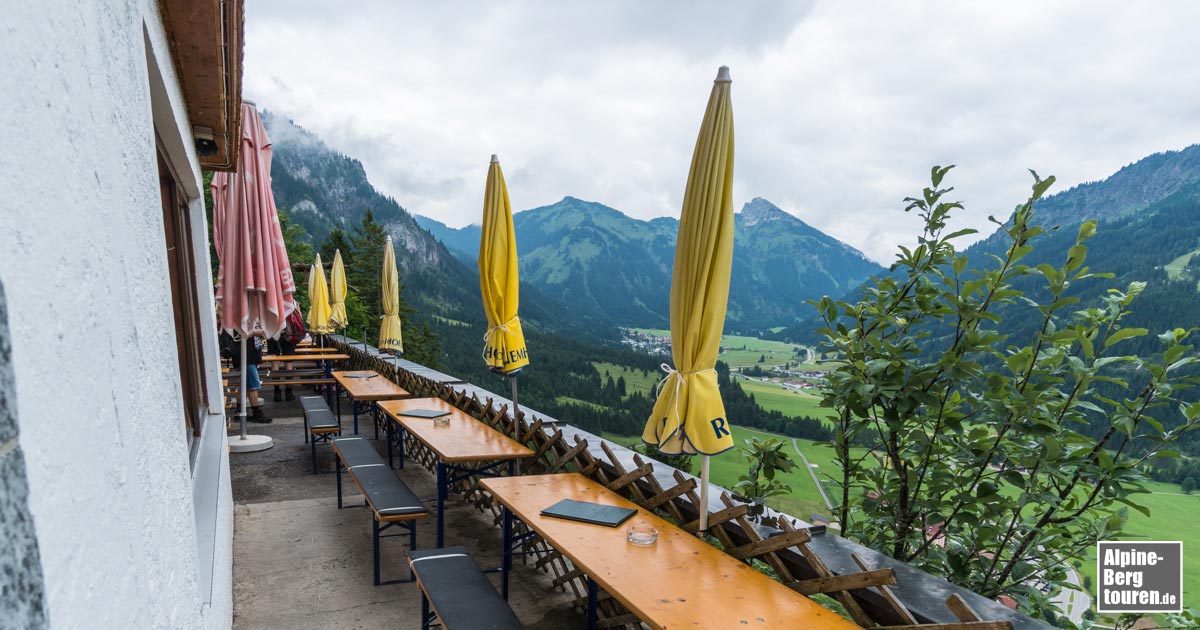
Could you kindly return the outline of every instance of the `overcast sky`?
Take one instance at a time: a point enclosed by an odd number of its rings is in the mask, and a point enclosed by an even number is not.
[[[1029,168],[1060,178],[1055,190],[1102,178],[1147,154],[1182,148],[1200,141],[1200,2],[644,2],[445,2],[258,0],[246,3],[245,96],[319,134],[331,146],[362,161],[372,182],[411,211],[457,226],[480,221],[488,156],[499,154],[516,211],[546,205],[568,195],[604,203],[639,219],[678,214],[698,126],[718,66],[731,66],[736,140],[735,208],[759,195],[881,262],[890,262],[897,245],[912,243],[917,223],[903,212],[901,198],[920,191],[933,164],[958,164],[949,181],[967,207],[959,223],[987,230],[987,215],[1006,216],[1030,189]]]

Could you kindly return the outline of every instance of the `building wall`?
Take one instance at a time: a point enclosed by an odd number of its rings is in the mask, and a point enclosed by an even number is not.
[[[155,151],[155,126],[191,200],[192,223],[203,228],[200,175],[168,45],[154,0],[83,2],[50,1],[7,3],[0,27],[0,58],[5,59],[0,85],[0,128],[4,129],[0,165],[0,279],[4,286],[11,334],[16,416],[40,561],[45,594],[45,613],[54,628],[222,628],[231,626],[232,522],[227,457],[219,447],[216,460],[191,466],[183,418]],[[199,273],[204,332],[215,331],[207,273]],[[207,233],[194,231],[198,270],[208,270]],[[212,501],[196,507],[194,491],[202,481],[216,482]],[[198,544],[198,523],[213,523],[212,549]],[[212,387],[218,363],[214,354],[207,362]],[[152,78],[160,83],[152,108]],[[211,338],[204,339],[207,353],[216,348]]]

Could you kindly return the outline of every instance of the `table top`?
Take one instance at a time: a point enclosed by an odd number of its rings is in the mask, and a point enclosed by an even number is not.
[[[337,352],[337,348],[327,347],[307,346],[295,347],[295,351],[297,354],[318,353],[333,353]]]
[[[491,461],[530,458],[535,452],[439,398],[418,398],[383,402],[378,405],[397,423],[436,453],[442,462]],[[436,425],[433,419],[401,415],[402,410],[424,409],[448,411],[449,425]]]
[[[335,371],[331,373],[335,380],[348,394],[352,399],[360,401],[376,401],[407,397],[411,395],[406,389],[371,370],[360,370],[356,371]],[[373,375],[368,378],[357,377],[356,375],[366,376]]]
[[[589,479],[576,473],[489,478],[480,483],[516,516],[652,628],[803,628],[815,630],[848,630],[860,627]],[[615,528],[540,515],[541,511],[565,498],[636,509],[638,513]],[[626,529],[636,524],[650,525],[660,532],[656,545],[638,546],[626,541]]]
[[[345,360],[350,358],[348,354],[338,353],[310,353],[306,354],[280,355],[263,355],[263,362],[282,361],[288,362],[293,361],[314,361],[337,360]]]

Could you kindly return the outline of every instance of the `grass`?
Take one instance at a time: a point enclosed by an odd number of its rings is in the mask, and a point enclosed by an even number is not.
[[[639,370],[615,364],[602,362],[592,362],[603,381],[606,372],[611,375],[614,380],[623,377],[626,383],[626,393],[631,394],[636,392],[645,393],[651,391],[665,374],[652,372],[645,373]]]
[[[1163,267],[1170,280],[1178,280],[1180,276],[1189,263],[1192,258],[1197,252],[1193,251],[1178,257]]]
[[[1151,482],[1145,485],[1152,493],[1135,495],[1135,502],[1145,506],[1150,512],[1149,518],[1138,511],[1130,509],[1128,522],[1117,540],[1182,541],[1184,558],[1183,565],[1183,600],[1186,606],[1194,607],[1200,592],[1200,563],[1187,561],[1191,554],[1196,554],[1200,547],[1200,499],[1200,495],[1184,495],[1178,484]],[[1080,573],[1091,578],[1094,586],[1097,582],[1095,549],[1091,549],[1085,556],[1079,559],[1082,563]]]
[[[598,410],[608,409],[605,406],[595,403],[567,396],[557,396],[555,400],[559,405],[574,404]]]
[[[767,410],[775,410],[791,417],[805,416],[820,419],[826,419],[832,416],[833,410],[820,406],[821,398],[812,394],[792,391],[778,384],[747,379],[737,379],[745,393],[754,395],[756,402],[763,408]]]
[[[450,325],[462,327],[468,327],[471,325],[469,323],[435,314],[432,314],[431,317],[436,320]]]
[[[789,362],[795,365],[798,359],[803,360],[808,358],[805,346],[744,336],[726,335],[722,337],[722,346],[725,350],[717,358],[733,367],[749,367],[755,365],[766,367],[781,366]],[[644,329],[634,328],[637,332],[659,336],[669,336],[670,331],[662,329]],[[794,353],[797,347],[801,352],[800,356]],[[810,369],[821,369],[817,366],[810,366]],[[760,364],[759,360],[765,357],[764,362]]]
[[[734,426],[732,434],[738,448],[753,436],[763,440],[773,437],[783,440],[788,446],[787,452],[798,464],[791,472],[780,474],[776,477],[791,488],[791,494],[773,497],[767,501],[768,505],[780,511],[807,521],[814,512],[830,517],[830,512],[816,487],[810,474],[802,468],[801,460],[792,447],[791,438],[757,430]],[[713,483],[731,489],[737,482],[740,476],[746,472],[748,465],[739,449],[735,448],[713,457],[710,463],[710,478]],[[818,465],[817,476],[822,477],[833,469],[833,450],[825,445],[797,438],[797,443],[811,463]],[[618,435],[606,431],[602,437],[616,443],[626,445],[639,442],[641,437]],[[693,462],[693,474],[699,474],[699,459]],[[832,493],[835,485],[826,480],[826,492]]]

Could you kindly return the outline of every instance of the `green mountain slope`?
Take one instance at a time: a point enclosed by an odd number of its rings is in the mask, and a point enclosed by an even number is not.
[[[581,314],[606,315],[621,325],[663,327],[669,319],[669,293],[678,223],[673,217],[639,221],[603,204],[567,197],[557,203],[514,214],[523,280],[568,303]],[[755,330],[795,322],[808,312],[804,301],[827,295],[841,295],[883,269],[853,248],[818,231],[764,199],[755,198],[735,216],[735,247],[727,325],[731,331]],[[419,215],[416,220],[465,260],[474,261],[478,247],[479,226],[454,229]]]

